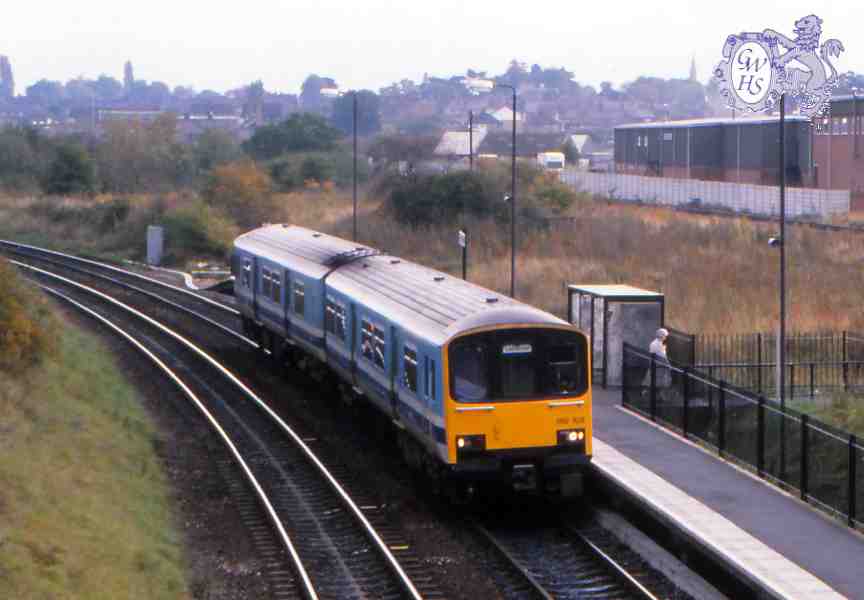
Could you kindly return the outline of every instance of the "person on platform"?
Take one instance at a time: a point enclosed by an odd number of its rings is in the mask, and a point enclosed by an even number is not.
[[[659,328],[656,332],[655,337],[649,345],[649,353],[655,360],[655,385],[657,389],[668,388],[671,384],[671,373],[668,365],[668,361],[666,341],[668,337],[668,331],[664,328]],[[649,366],[643,384],[644,386],[650,388],[651,382],[651,370]]]

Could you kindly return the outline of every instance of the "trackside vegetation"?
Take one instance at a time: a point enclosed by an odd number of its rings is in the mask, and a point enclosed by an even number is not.
[[[181,534],[173,521],[166,479],[154,449],[158,438],[132,387],[119,372],[113,359],[101,340],[54,316],[52,306],[5,265],[0,265],[0,355],[5,358],[0,369],[0,595],[4,598],[78,598],[82,599],[151,598],[188,598]]]

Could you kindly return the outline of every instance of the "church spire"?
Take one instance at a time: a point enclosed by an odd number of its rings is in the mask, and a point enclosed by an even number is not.
[[[695,60],[695,56],[691,58],[691,63],[689,76],[689,80],[694,82],[699,80],[698,79],[696,65]]]

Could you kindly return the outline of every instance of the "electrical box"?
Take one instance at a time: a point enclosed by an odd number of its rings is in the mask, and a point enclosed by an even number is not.
[[[591,337],[592,381],[605,387],[622,385],[622,368],[623,346],[625,342],[647,351],[657,329],[664,325],[664,298],[663,294],[626,285],[568,285],[568,320]]]
[[[147,229],[147,262],[149,265],[156,266],[160,265],[164,254],[164,232],[163,227],[150,225]]]

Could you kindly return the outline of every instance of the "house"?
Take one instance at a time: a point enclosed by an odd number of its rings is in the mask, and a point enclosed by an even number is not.
[[[466,130],[448,130],[443,133],[440,140],[433,153],[437,157],[447,158],[451,160],[459,159],[469,157],[470,153],[469,148],[473,146],[473,154],[476,156],[482,142],[486,137],[488,133],[487,127],[482,126],[475,126],[473,133]]]
[[[517,133],[516,142],[516,153],[518,157],[536,159],[537,154],[543,152],[560,151],[566,142],[567,136],[562,133]],[[495,130],[489,132],[483,139],[478,148],[478,154],[505,158],[512,155],[512,133],[508,131]]]

